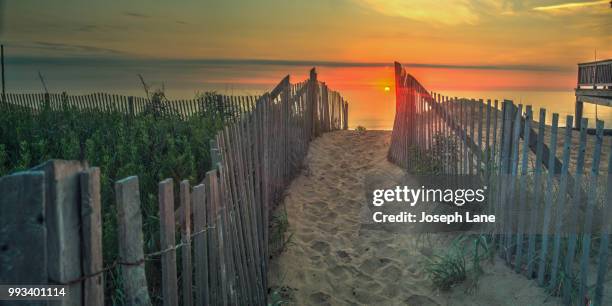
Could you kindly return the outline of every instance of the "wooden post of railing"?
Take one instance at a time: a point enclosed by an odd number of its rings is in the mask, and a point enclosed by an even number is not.
[[[205,185],[201,184],[194,187],[192,197],[194,228],[194,233],[198,233],[198,235],[194,237],[194,253],[195,275],[195,282],[196,290],[195,299],[196,305],[210,305],[209,276],[209,255],[208,239],[209,233],[202,233],[208,225],[207,218]]]
[[[281,155],[282,159],[281,164],[281,171],[283,180],[287,179],[288,171],[288,154],[286,153],[289,147],[289,120],[289,111],[290,107],[289,103],[290,95],[290,82],[289,75],[283,85],[283,90],[281,94],[281,99],[282,103],[281,108],[281,128],[282,138]]]
[[[126,305],[149,306],[151,302],[149,297],[144,264],[142,217],[140,206],[140,198],[138,177],[132,176],[116,182],[115,187],[115,191],[117,203],[119,243],[119,259],[122,264],[121,270],[123,279],[125,298]]]
[[[83,275],[92,275],[103,269],[101,204],[100,183],[100,169],[96,167],[88,169],[80,174],[81,194],[81,217],[83,244]],[[99,274],[85,280],[84,287],[84,305],[100,306],[104,306],[104,285],[103,274]]]
[[[609,154],[608,161],[608,167],[605,200],[606,206],[600,220],[601,220],[601,239],[599,251],[599,262],[594,297],[594,305],[597,306],[602,305],[603,298],[606,279],[606,274],[608,270],[609,242],[611,227],[611,223],[612,203],[612,154]]]
[[[581,126],[581,123],[583,115],[583,102],[579,100],[579,98],[576,99],[575,108],[575,119],[576,124],[575,128],[576,130],[580,130]]]
[[[128,112],[129,110],[128,116],[133,117],[135,115],[134,104],[134,98],[133,96],[129,96],[128,99]]]
[[[176,263],[176,259],[175,240],[174,196],[173,187],[173,180],[169,178],[159,183],[158,197],[160,221],[160,241],[162,272],[162,293],[164,306],[173,306],[178,304],[177,272]]]
[[[216,140],[212,139],[210,141],[210,147],[211,163],[211,167],[212,169],[216,169],[218,168],[218,164],[220,161],[219,149]]]
[[[180,203],[183,213],[183,220],[180,221],[182,242],[184,245],[182,248],[182,276],[183,306],[193,306],[192,281],[192,268],[191,245],[191,206],[190,185],[188,180],[183,180],[180,185]]]
[[[346,130],[348,129],[348,116],[349,106],[347,102],[344,102],[344,109],[343,124],[343,129]]]
[[[321,98],[322,114],[321,119],[322,123],[321,128],[322,132],[327,132],[329,131],[329,127],[328,123],[329,123],[328,102],[328,90],[327,85],[323,82],[321,82],[322,86],[321,87]]]
[[[79,175],[84,170],[84,166],[78,161],[51,160],[32,169],[33,170],[40,170],[45,172],[45,195],[46,199],[45,206],[45,218],[47,231],[48,267],[50,283],[69,284],[66,290],[70,290],[70,296],[58,303],[58,305],[74,305],[82,301],[82,282],[72,282],[83,276],[82,268],[81,219],[79,208],[81,204]]]
[[[318,100],[317,94],[318,90],[318,86],[317,75],[315,68],[310,69],[310,76],[308,86],[309,86],[308,91],[308,102],[311,113],[311,117],[309,119],[311,122],[311,140],[319,135],[318,106],[317,100]]]
[[[5,102],[6,100],[5,85],[5,73],[4,54],[4,46],[2,45],[0,45],[0,63],[2,84],[2,102]]]
[[[502,175],[508,175],[511,171],[510,162],[511,164],[511,156],[510,151],[512,147],[512,134],[513,120],[515,111],[515,107],[511,100],[504,100],[503,105],[503,116],[501,134],[502,147],[501,152],[501,167]]]
[[[49,93],[45,93],[44,96],[44,103],[45,107],[50,107],[50,97]]]
[[[48,280],[47,253],[47,234],[45,214],[45,174],[41,171],[27,171],[6,176],[0,178],[0,244],[3,248],[0,252],[0,261],[3,265],[0,269],[0,284],[47,284]],[[25,304],[37,306],[48,305],[46,300],[24,302],[18,301],[3,301],[3,305],[14,305]]]

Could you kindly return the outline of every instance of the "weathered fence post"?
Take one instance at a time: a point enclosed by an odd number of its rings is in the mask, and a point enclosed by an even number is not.
[[[47,265],[47,229],[45,223],[45,174],[41,171],[29,171],[18,173],[0,178],[0,243],[1,247],[0,252],[0,284],[47,284],[48,280]],[[12,306],[23,305],[24,301],[2,301],[2,305]],[[27,305],[47,305],[47,301],[29,301]]]
[[[178,304],[177,272],[176,263],[175,234],[174,199],[173,184],[173,180],[169,178],[159,183],[159,191],[158,195],[160,222],[160,243],[161,253],[162,275],[162,284],[163,304],[166,306],[173,306]]]
[[[202,232],[206,230],[207,223],[206,202],[205,185],[201,184],[201,185],[194,186],[192,196],[194,228],[194,253],[195,275],[195,284],[196,288],[195,301],[195,305],[210,305],[209,284],[209,262],[207,237],[208,233]]]
[[[184,244],[182,248],[182,266],[183,306],[193,306],[192,281],[192,276],[193,272],[192,268],[191,245],[191,208],[190,185],[188,180],[183,180],[180,185],[180,203],[183,213],[183,220],[180,221],[182,242]]]
[[[343,129],[346,130],[348,129],[348,116],[349,106],[347,102],[344,103],[343,121]]]
[[[323,82],[321,82],[321,102],[322,110],[321,121],[322,123],[321,128],[322,132],[327,132],[330,130],[329,127],[329,115],[328,98],[329,98],[327,85]]]
[[[140,198],[138,177],[132,176],[116,182],[115,187],[116,197],[117,201],[119,242],[119,254],[125,294],[125,301],[127,305],[147,306],[152,304],[149,297],[144,266],[144,260],[142,222],[142,216],[140,206]]]
[[[309,107],[311,111],[311,117],[307,120],[310,120],[312,129],[311,134],[311,139],[316,137],[319,135],[318,104],[318,95],[317,97],[318,87],[317,74],[315,68],[311,68],[309,76],[310,74],[308,85],[308,101]]]
[[[606,274],[608,270],[609,242],[611,228],[612,212],[612,154],[609,154],[608,161],[607,179],[606,186],[605,205],[603,213],[601,217],[601,241],[598,255],[599,261],[597,272],[597,276],[594,297],[594,306],[601,306],[603,298],[606,278]]]
[[[133,117],[135,116],[134,103],[134,98],[133,96],[129,96],[128,99],[128,116]]]
[[[544,286],[544,280],[546,269],[546,262],[548,259],[548,249],[550,232],[551,212],[553,201],[553,181],[556,175],[555,163],[556,155],[554,150],[549,156],[548,165],[548,173],[546,185],[546,193],[544,214],[543,221],[542,238],[540,255],[540,263],[538,269],[538,276],[537,281],[540,286]],[[553,113],[550,140],[550,148],[557,148],[557,139],[558,121],[559,117],[557,113]]]
[[[94,275],[103,269],[102,246],[101,194],[100,193],[100,169],[96,167],[85,170],[80,174],[81,194],[81,215],[83,246],[83,274],[90,277],[85,280],[84,287],[84,305],[100,306],[104,305],[104,282],[102,273]]]
[[[567,222],[568,238],[568,242],[567,251],[565,256],[563,286],[563,300],[569,305],[572,301],[572,293],[574,285],[571,283],[574,273],[574,261],[577,244],[577,218],[576,214],[570,214],[569,219]],[[582,201],[582,195],[580,192],[582,179],[584,172],[585,159],[588,121],[588,118],[582,118],[580,127],[578,154],[576,164],[574,182],[574,193],[569,208],[576,211],[579,211]]]
[[[583,102],[581,101],[577,98],[575,104],[575,120],[576,124],[575,129],[580,130],[581,126],[581,123],[583,115]]]
[[[51,160],[32,169],[45,172],[45,207],[46,213],[45,217],[47,230],[48,269],[50,282],[67,285],[70,292],[70,297],[60,301],[59,305],[77,305],[81,303],[82,297],[82,282],[71,283],[83,276],[81,250],[81,218],[79,210],[81,200],[79,191],[80,183],[79,176],[84,167],[79,161]]]
[[[1,73],[2,93],[2,102],[6,102],[5,83],[5,73],[4,54],[4,46],[2,45],[0,45],[0,65]]]
[[[567,200],[565,194],[568,184],[569,163],[572,143],[572,136],[573,116],[566,116],[566,123],[563,146],[563,165],[561,171],[560,185],[558,194],[562,196],[556,201],[556,210],[560,212],[564,210],[566,205]],[[551,274],[549,282],[549,288],[555,288],[557,285],[558,268],[560,263],[560,254],[563,220],[563,214],[559,213],[555,217],[555,224],[554,229],[555,229],[553,250],[551,268],[550,267]]]
[[[220,161],[220,157],[218,145],[215,139],[211,139],[210,142],[210,148],[211,164],[211,168],[214,169],[218,169],[218,165]]]
[[[45,107],[50,107],[50,97],[49,93],[44,93],[44,103]]]

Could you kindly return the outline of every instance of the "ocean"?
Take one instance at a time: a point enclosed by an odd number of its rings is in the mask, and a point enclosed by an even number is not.
[[[144,96],[144,90],[139,78],[139,73],[152,88],[164,88],[168,99],[189,99],[202,92],[213,91],[224,94],[245,95],[258,95],[270,90],[288,73],[293,83],[307,79],[310,67],[305,64],[293,65],[284,65],[265,63],[240,63],[207,61],[155,60],[107,60],[69,59],[30,61],[9,58],[7,62],[6,75],[7,92],[16,93],[45,91],[38,75],[40,71],[49,92],[66,92],[70,94],[105,92],[128,95]],[[547,108],[548,114],[559,113],[561,119],[559,124],[564,125],[566,115],[573,115],[575,98],[573,90],[575,79],[574,72],[547,72],[459,69],[407,68],[427,88],[445,95],[479,99],[509,99],[519,103],[533,105],[536,115],[539,107]],[[360,126],[373,130],[392,130],[395,107],[393,66],[389,66],[371,67],[329,66],[317,67],[318,79],[325,82],[332,89],[339,91],[349,103],[349,128]],[[607,127],[612,128],[612,108],[585,104],[584,116],[589,118],[589,126],[594,126],[596,117],[605,121]]]

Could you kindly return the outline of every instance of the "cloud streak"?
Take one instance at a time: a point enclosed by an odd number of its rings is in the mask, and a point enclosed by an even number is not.
[[[384,15],[394,17],[401,17],[415,21],[438,25],[460,25],[465,24],[472,25],[480,23],[483,19],[492,14],[494,15],[506,12],[504,3],[494,0],[457,0],[447,1],[413,0],[409,1],[403,0],[352,0],[361,6]]]
[[[609,0],[597,0],[599,1],[581,2],[575,2],[563,3],[554,5],[542,6],[534,7],[533,10],[538,11],[545,11],[543,12],[549,11],[566,10],[577,9],[592,6],[600,5],[605,4],[609,4]]]
[[[129,11],[124,13],[125,17],[126,16],[138,18],[150,18],[151,16],[136,12]]]
[[[99,56],[118,55],[125,55],[125,52],[113,49],[107,48],[84,45],[64,43],[58,43],[42,41],[37,41],[27,44],[8,44],[12,47],[27,49],[35,49],[56,52],[64,56],[68,55],[72,56],[75,54],[82,54],[86,56],[92,57],[93,53]],[[34,60],[39,57],[42,58],[50,58],[43,56],[31,56],[30,58]]]

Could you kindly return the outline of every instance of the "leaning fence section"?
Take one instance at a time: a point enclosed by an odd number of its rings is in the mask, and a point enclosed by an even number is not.
[[[489,236],[497,247],[498,253],[515,271],[533,279],[553,295],[559,296],[566,305],[608,305],[611,301],[606,286],[610,246],[609,240],[612,198],[612,141],[604,136],[604,123],[598,120],[591,136],[587,130],[587,119],[583,119],[579,130],[573,131],[574,121],[572,116],[565,117],[565,126],[561,127],[559,115],[555,113],[548,118],[546,108],[535,112],[531,106],[516,105],[511,101],[465,99],[449,97],[428,91],[397,62],[395,68],[396,94],[396,113],[388,159],[413,173],[448,175],[477,175],[488,188],[489,209],[498,217],[499,222],[490,229]]]
[[[0,259],[3,267],[0,271],[0,284],[50,284],[66,286],[70,294],[56,305],[108,305],[111,297],[104,297],[104,279],[109,271],[119,268],[122,280],[121,299],[125,305],[267,305],[267,273],[269,258],[269,216],[283,196],[284,189],[299,172],[310,141],[323,133],[348,128],[348,104],[340,95],[318,80],[314,68],[307,81],[291,85],[288,75],[271,91],[257,98],[240,101],[240,118],[227,123],[217,135],[211,150],[213,169],[206,173],[204,180],[192,186],[189,181],[174,182],[171,178],[161,181],[158,186],[160,250],[145,255],[144,249],[141,201],[138,176],[132,176],[115,182],[119,258],[107,259],[102,257],[102,232],[110,229],[102,229],[100,188],[101,170],[79,161],[51,160],[35,168],[0,178]],[[149,293],[145,261],[159,260],[161,271],[162,301],[154,301]],[[47,305],[45,301],[32,301],[31,305]],[[41,105],[19,104],[35,109]],[[113,263],[104,267],[104,261]],[[9,95],[9,100],[19,95]]]

